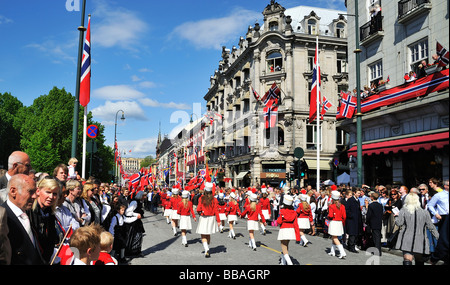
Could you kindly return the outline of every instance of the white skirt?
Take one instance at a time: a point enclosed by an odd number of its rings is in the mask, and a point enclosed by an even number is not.
[[[164,215],[162,216],[166,217],[169,217],[170,218],[172,211],[172,209],[165,209],[164,211]]]
[[[270,219],[269,210],[262,210],[262,213],[264,217],[266,220]]]
[[[332,220],[329,225],[328,230],[328,234],[332,236],[340,236],[344,234],[344,230],[342,221],[336,221]]]
[[[196,231],[197,234],[209,235],[218,232],[218,225],[215,216],[200,216],[198,224]]]
[[[190,230],[192,229],[191,218],[190,216],[182,215],[181,214],[179,225],[180,230]]]
[[[238,220],[237,217],[237,215],[231,215],[233,214],[229,215],[228,216],[228,221],[229,223],[234,222]]]
[[[247,222],[247,230],[255,230],[255,231],[259,230],[259,221],[249,220]]]
[[[219,217],[221,221],[223,221],[227,220],[226,214],[224,213],[219,213]]]
[[[299,228],[302,229],[310,229],[310,223],[309,218],[298,218],[297,220]]]
[[[296,240],[295,229],[293,228],[283,228],[279,230],[279,232],[277,240]]]
[[[171,214],[170,215],[170,219],[174,220],[178,220],[180,219],[180,215],[177,213],[177,210],[172,210]]]

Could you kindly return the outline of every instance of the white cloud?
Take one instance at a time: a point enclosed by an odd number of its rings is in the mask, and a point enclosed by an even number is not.
[[[132,157],[143,158],[149,155],[153,155],[155,158],[157,139],[157,137],[151,137],[149,138],[144,138],[136,140],[123,141],[119,141],[118,143],[119,147],[120,150],[124,150],[126,154],[122,157]],[[131,150],[131,152],[128,151]]]
[[[0,24],[4,24],[13,23],[13,20],[10,19],[2,15],[0,15]]]
[[[190,106],[186,104],[182,103],[168,102],[170,103],[162,103],[152,99],[148,98],[144,98],[139,100],[144,106],[153,107],[157,107],[173,109],[188,110],[190,109]]]
[[[92,112],[94,118],[100,118],[105,121],[101,123],[105,125],[109,125],[115,122],[116,115],[119,110],[123,110],[126,119],[133,118],[142,121],[146,121],[148,120],[146,116],[144,111],[138,103],[133,101],[120,101],[116,102],[106,101],[104,105],[93,109]],[[119,112],[118,118],[119,120],[121,115]]]
[[[96,15],[91,20],[91,24],[95,23],[97,24],[91,26],[92,30],[93,39],[95,39],[95,44],[106,48],[117,47],[128,50],[136,51],[141,44],[140,40],[148,30],[148,26],[147,23],[139,18],[138,13],[128,10],[122,7],[113,7],[108,5],[106,1],[99,1],[93,15]]]
[[[230,15],[222,18],[209,19],[193,22],[195,21],[184,23],[176,27],[172,32],[169,37],[171,39],[179,37],[192,43],[197,48],[216,49],[220,49],[223,45],[231,40],[236,40],[243,28],[247,28],[247,24],[254,24],[257,19],[261,18],[261,14],[257,12],[244,9],[235,9]]]
[[[128,85],[111,85],[109,86],[105,86],[94,90],[93,92],[93,96],[98,98],[110,100],[133,100],[145,97],[145,94]]]
[[[64,42],[62,41],[56,40],[52,37],[47,38],[47,39],[40,43],[31,43],[25,46],[25,48],[29,48],[36,49],[41,54],[51,58],[52,63],[62,63],[68,61],[72,62],[72,63],[76,64],[76,49],[78,45],[76,40],[76,34],[71,32],[71,38]]]

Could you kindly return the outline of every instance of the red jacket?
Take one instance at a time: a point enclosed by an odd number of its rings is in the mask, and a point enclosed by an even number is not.
[[[265,219],[261,211],[261,205],[259,204],[256,205],[256,209],[254,212],[251,208],[250,203],[241,214],[241,218],[245,217],[246,213],[247,215],[247,219],[250,220],[254,221],[258,221],[260,216],[262,222],[265,223],[266,223]]]
[[[218,213],[218,203],[216,199],[212,199],[212,201],[209,207],[204,207],[202,203],[202,200],[203,196],[201,196],[198,201],[197,212],[202,216],[214,216],[215,214],[217,222],[220,223],[220,219]]]
[[[282,208],[279,213],[279,218],[278,216],[277,222],[281,229],[286,228],[294,228],[296,236],[296,240],[300,242],[300,235],[299,228],[297,220],[297,212],[292,209],[290,209]]]
[[[188,204],[186,208],[181,200],[178,205],[177,210],[178,208],[177,213],[182,216],[187,216],[191,215],[195,218],[196,218],[195,214],[193,210],[193,205],[191,201],[188,201]]]
[[[234,205],[231,203],[229,203],[227,209],[227,215],[237,215],[237,214],[241,215],[241,214],[238,203],[235,203]]]
[[[116,265],[114,260],[112,258],[110,254],[106,252],[101,251],[99,255],[99,256],[98,260],[94,261],[93,265],[105,265],[109,263],[112,263]]]
[[[221,213],[226,213],[227,205],[228,204],[220,205],[218,203],[218,212]]]
[[[172,198],[170,200],[169,206],[170,204],[170,209],[171,209],[176,211],[178,208],[178,206],[181,201],[181,197],[177,195],[178,196],[172,196]]]
[[[331,220],[337,221],[341,221],[344,223],[345,223],[346,217],[346,213],[345,206],[341,204],[339,210],[335,204],[331,204],[328,209],[329,211],[328,218]]]
[[[164,201],[163,199],[162,205],[164,208],[165,209],[170,209],[171,207],[171,197],[167,196],[167,197]]]
[[[270,204],[270,200],[267,198],[262,198],[260,199],[261,209],[264,210],[268,210],[269,216],[271,215]]]
[[[300,203],[296,211],[298,218],[309,218],[309,221],[312,222],[313,220],[311,209],[309,206],[309,209],[304,209],[303,204],[304,203]]]

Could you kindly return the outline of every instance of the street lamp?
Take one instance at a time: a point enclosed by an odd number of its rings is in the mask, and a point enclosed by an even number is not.
[[[114,148],[115,152],[116,150],[117,135],[116,137],[117,130],[117,117],[120,111],[121,112],[122,112],[121,122],[125,120],[124,111],[122,110],[118,110],[115,116],[115,135],[114,144]],[[114,165],[114,176],[118,176],[117,173],[117,163],[115,160]]]

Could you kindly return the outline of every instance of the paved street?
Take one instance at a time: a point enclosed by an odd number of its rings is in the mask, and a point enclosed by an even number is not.
[[[131,259],[130,265],[262,265],[278,265],[281,254],[281,248],[280,243],[277,239],[279,228],[267,226],[269,233],[265,236],[255,232],[255,239],[258,247],[255,252],[248,247],[248,233],[246,229],[246,220],[241,219],[235,227],[235,232],[237,236],[235,240],[228,238],[228,226],[223,233],[217,233],[211,236],[210,252],[211,258],[205,258],[202,252],[203,248],[199,235],[194,233],[198,224],[192,220],[193,226],[192,232],[187,235],[188,247],[181,246],[181,236],[173,236],[172,228],[160,214],[156,215],[146,212],[143,221],[146,232],[144,238],[142,247],[143,257]],[[294,265],[368,265],[372,264],[381,265],[402,265],[402,259],[399,255],[384,252],[380,258],[367,254],[364,250],[357,253],[347,252],[347,259],[341,259],[327,255],[332,240],[321,237],[308,235],[308,239],[313,243],[304,248],[294,242],[290,243],[289,252]]]

